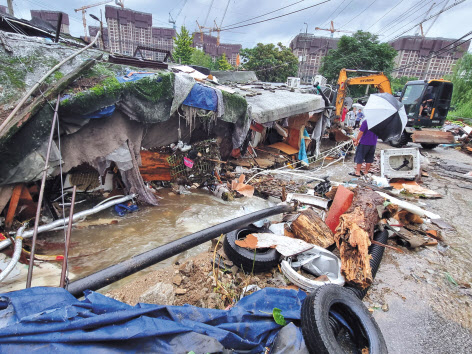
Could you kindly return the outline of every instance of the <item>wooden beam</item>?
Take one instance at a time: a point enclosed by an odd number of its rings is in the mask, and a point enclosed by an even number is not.
[[[13,221],[19,201],[22,194],[23,189],[24,185],[22,184],[18,184],[14,188],[8,209],[7,214],[5,221],[5,225],[7,230],[10,230],[12,225]]]

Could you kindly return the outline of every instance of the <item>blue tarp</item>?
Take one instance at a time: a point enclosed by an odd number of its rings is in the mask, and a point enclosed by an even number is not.
[[[81,116],[84,118],[89,119],[98,118],[102,118],[106,117],[111,116],[115,109],[116,108],[114,104],[109,106],[108,106],[101,109],[92,113],[85,115]]]
[[[149,72],[134,72],[128,71],[128,73],[124,76],[117,76],[116,79],[121,83],[135,81],[142,79],[142,78],[151,76],[156,74],[157,73]]]
[[[191,92],[183,102],[184,105],[212,111],[216,111],[217,109],[218,100],[217,95],[214,89],[200,84],[195,84],[192,88]]]
[[[305,137],[310,137],[306,129],[304,129],[303,137],[301,138],[298,159],[306,164],[309,164],[308,157],[307,158],[306,148]]]
[[[217,352],[227,348],[254,353],[264,352],[264,348],[270,345],[282,327],[275,322],[271,314],[275,307],[280,309],[287,322],[299,320],[301,305],[306,296],[305,292],[285,289],[266,288],[244,298],[229,310],[204,309],[188,305],[180,306],[167,306],[144,304],[131,306],[91,291],[85,291],[85,300],[79,301],[63,288],[36,287],[0,295],[0,301],[8,302],[8,307],[0,311],[0,343],[2,352],[17,352],[21,350],[48,352],[52,350],[74,350],[74,352],[102,352],[119,351],[135,352],[140,351],[170,353],[185,353],[192,350],[196,353]]]

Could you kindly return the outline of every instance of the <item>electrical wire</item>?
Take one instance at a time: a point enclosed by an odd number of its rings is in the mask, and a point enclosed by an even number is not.
[[[326,21],[321,24],[317,27],[323,27],[327,25],[329,23],[331,16],[333,16],[346,0],[342,0],[342,1],[330,15],[328,16]]]
[[[377,31],[374,33],[377,34],[377,35],[389,28],[392,24],[396,24],[400,23],[397,21],[402,18],[406,13],[412,13],[416,7],[417,7],[423,4],[424,2],[423,0],[419,0],[417,3],[410,7],[399,15],[400,16],[395,17],[392,21],[388,22],[388,24],[382,27]],[[403,20],[399,21],[402,22],[403,22]]]
[[[435,2],[432,7],[424,12],[420,15],[416,17],[408,22],[400,26],[401,27],[397,29],[392,32],[388,35],[387,34],[386,38],[391,37],[396,33],[404,28],[410,24],[416,21],[421,18],[424,18],[428,13],[432,9],[437,6],[439,6],[446,1],[450,1],[448,0],[443,0],[437,4]],[[434,1],[432,0],[429,2]],[[387,39],[384,40],[387,41]]]
[[[427,18],[408,29],[403,32],[391,40],[394,40],[400,37],[404,34],[408,32],[412,29],[429,20],[447,11],[456,6],[461,4],[467,0],[459,0],[454,3],[450,5],[436,13],[428,17]]]
[[[373,0],[367,7],[358,14],[353,17],[346,23],[341,27],[338,29],[340,30],[344,28],[351,22],[355,19],[362,15],[365,11],[369,9],[377,0]]]
[[[267,19],[247,24],[228,28],[221,29],[220,31],[223,31],[230,30],[238,28],[245,27],[273,20],[279,18],[283,17],[296,13],[318,6],[331,1],[332,0],[326,0],[321,2],[304,8],[294,11],[281,15]]]
[[[283,7],[272,11],[255,17],[242,21],[234,23],[224,27],[230,27],[243,23],[251,21],[258,18],[263,17],[268,15],[279,11],[305,1],[306,0],[301,0]]]
[[[333,18],[332,19],[331,21],[334,21],[348,6],[354,1],[352,0],[340,11],[339,11],[337,15]],[[328,24],[330,23],[330,20],[329,20],[325,23]]]
[[[402,3],[405,0],[400,0],[396,5],[389,10],[375,22],[370,26],[366,29],[368,30],[374,26],[376,24],[383,18],[387,15]]]

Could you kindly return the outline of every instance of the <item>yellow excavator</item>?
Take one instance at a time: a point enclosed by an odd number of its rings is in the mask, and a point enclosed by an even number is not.
[[[410,141],[421,144],[423,148],[431,149],[441,144],[454,143],[454,136],[449,132],[444,132],[440,130],[446,119],[450,106],[453,88],[453,84],[449,81],[441,79],[435,80],[422,80],[410,81],[406,83],[403,89],[399,100],[404,104],[408,119],[406,128],[402,134],[395,140],[390,140],[390,145],[396,147],[401,147],[405,145]],[[378,90],[379,94],[385,92],[392,94],[390,82],[388,78],[383,72],[362,70],[341,69],[338,79],[337,86],[337,92],[335,100],[336,118],[341,116],[347,91],[347,87],[351,85],[370,85]],[[364,76],[352,77],[348,77],[346,73],[368,74]]]
[[[370,85],[373,87],[377,88],[379,93],[386,92],[392,94],[390,82],[387,76],[383,72],[363,70],[341,69],[340,72],[337,83],[337,92],[335,104],[336,108],[336,116],[337,118],[341,116],[343,107],[347,92],[347,87],[351,85]],[[369,74],[365,76],[352,77],[348,77],[346,73]]]

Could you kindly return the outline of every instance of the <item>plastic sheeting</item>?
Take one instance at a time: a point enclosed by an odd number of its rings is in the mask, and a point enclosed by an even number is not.
[[[282,327],[274,321],[272,314],[273,308],[280,308],[287,322],[299,320],[301,305],[306,296],[305,292],[285,289],[266,288],[244,298],[228,311],[198,308],[190,305],[180,306],[167,306],[144,304],[128,305],[94,292],[86,291],[84,300],[79,301],[62,288],[36,287],[0,295],[0,302],[5,301],[9,306],[0,312],[0,342],[2,346],[2,352],[16,352],[23,350],[46,352],[53,350],[71,350],[78,352],[102,351],[139,352],[186,353],[190,351],[197,353],[205,353],[218,352],[225,348],[256,353],[264,352],[264,348],[272,344]],[[297,332],[292,343],[293,348],[301,349],[300,333],[290,326],[287,330]]]
[[[174,92],[174,96],[170,112],[170,115],[174,114],[190,93],[192,89],[195,84],[195,80],[189,75],[180,73],[176,73],[175,76]]]
[[[306,94],[280,89],[275,89],[275,93],[268,90],[253,89],[249,85],[247,88],[260,94],[245,97],[252,110],[251,118],[258,123],[264,123],[278,120],[292,116],[308,112],[320,112],[324,109],[325,104],[321,96],[307,93]],[[240,93],[244,95],[245,91],[241,89]]]
[[[117,76],[116,78],[120,83],[136,81],[142,79],[142,78],[151,76],[157,74],[154,72],[136,72],[128,71],[128,73],[126,75],[122,76]]]
[[[15,167],[5,171],[4,174],[5,178],[0,178],[0,184],[5,184],[20,183],[34,181],[41,179],[43,171],[45,167],[45,163],[47,152],[47,147],[48,143],[47,141],[40,146],[40,147],[29,154]],[[52,143],[50,157],[48,167],[48,175],[51,175],[61,163],[59,150],[54,140]]]
[[[217,111],[218,100],[217,95],[214,89],[200,84],[195,84],[192,88],[189,95],[187,97],[183,102],[184,105],[212,111]]]

